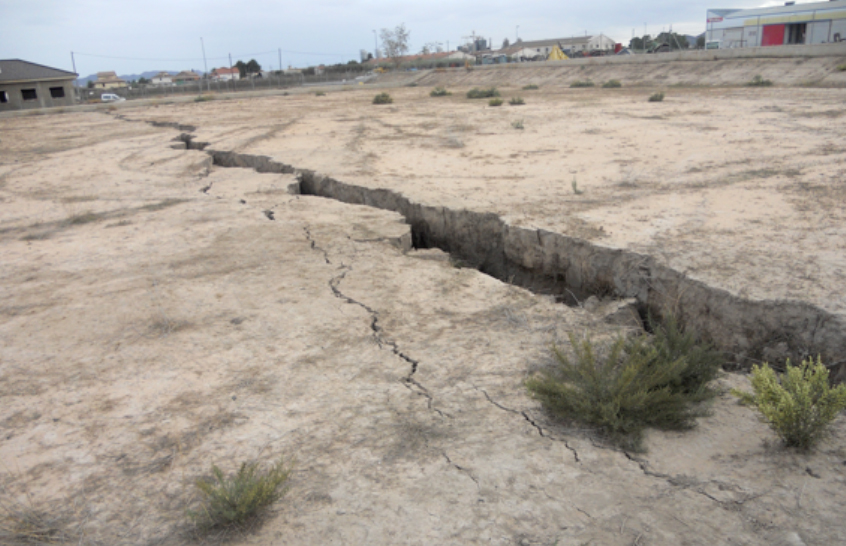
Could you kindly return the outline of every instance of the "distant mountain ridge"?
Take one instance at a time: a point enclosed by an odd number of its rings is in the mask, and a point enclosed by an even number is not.
[[[163,71],[156,69],[155,71],[147,71],[137,74],[119,75],[119,77],[127,82],[137,80],[142,77],[150,79]],[[89,81],[95,81],[97,77],[96,73],[83,78],[79,78],[79,82],[85,84]],[[164,71],[172,75],[179,73],[179,71]]]

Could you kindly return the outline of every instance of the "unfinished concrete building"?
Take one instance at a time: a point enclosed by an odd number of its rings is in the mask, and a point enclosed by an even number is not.
[[[74,87],[73,83],[78,74],[17,59],[10,60],[0,60],[0,111],[69,106],[74,104]]]

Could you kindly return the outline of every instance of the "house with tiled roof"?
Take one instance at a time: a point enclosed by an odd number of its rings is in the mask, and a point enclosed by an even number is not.
[[[558,45],[564,53],[572,56],[577,53],[588,53],[592,51],[613,51],[615,44],[614,40],[600,33],[599,35],[591,35],[533,41],[519,41],[506,48],[501,49],[498,53],[504,54],[514,60],[546,59],[554,47]]]
[[[193,82],[198,81],[202,79],[200,75],[192,71],[188,70],[189,71],[182,71],[177,74],[173,77],[173,82],[180,84]]]
[[[240,80],[240,70],[236,67],[229,68],[222,67],[213,70],[210,77],[213,80],[217,81],[221,81]]]
[[[17,59],[0,60],[0,111],[51,107],[70,106],[74,104],[74,80],[78,77],[76,73],[49,67]]]
[[[154,85],[172,85],[173,81],[173,77],[170,73],[165,71],[162,71],[157,74],[151,78],[151,83]]]
[[[93,81],[93,88],[104,89],[126,87],[127,85],[126,81],[118,77],[114,71],[97,72],[97,79]]]

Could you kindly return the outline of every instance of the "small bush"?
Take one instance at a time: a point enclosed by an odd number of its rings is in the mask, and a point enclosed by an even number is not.
[[[523,90],[538,90],[539,88],[539,86],[534,84],[529,84],[522,87]]]
[[[518,120],[513,122],[512,123],[512,127],[519,130],[523,130],[524,128],[523,120]]]
[[[694,334],[683,332],[673,320],[656,329],[655,337],[639,336],[628,340],[621,337],[598,353],[589,339],[580,342],[571,334],[570,339],[576,358],[573,363],[557,348],[553,348],[555,367],[529,379],[525,384],[532,395],[539,400],[547,410],[557,417],[581,422],[595,427],[612,442],[626,449],[642,450],[642,437],[645,427],[684,431],[694,426],[696,418],[708,413],[701,403],[714,397],[717,393],[707,384],[715,376],[722,362],[719,354],[708,346],[697,344]]]
[[[418,85],[418,83],[416,82],[411,82],[407,84],[406,83],[406,87],[417,87]]]
[[[373,100],[373,104],[391,104],[393,101],[392,97],[388,94],[383,92],[375,96]]]
[[[323,91],[316,91],[315,94],[315,96],[324,96],[327,94]]]
[[[594,87],[595,84],[591,81],[590,80],[586,80],[584,81],[575,81],[570,84],[570,88],[581,88]]]
[[[579,195],[583,194],[584,192],[585,191],[579,189],[578,186],[577,181],[575,175],[574,177],[571,184],[574,194]]]
[[[839,65],[836,67],[838,71],[846,71],[846,64],[841,64],[843,65]]]
[[[664,96],[665,96],[663,92],[656,92],[649,97],[648,101],[651,102],[660,102],[664,100]]]
[[[194,102],[204,102],[214,100],[214,97],[210,95],[200,95],[196,97],[195,96]]]
[[[214,464],[211,469],[213,478],[197,480],[196,485],[203,497],[200,509],[195,512],[189,512],[189,516],[201,529],[208,530],[218,528],[239,527],[259,515],[267,508],[281,499],[287,491],[286,484],[292,469],[280,459],[274,466],[265,471],[260,471],[257,463],[243,463],[237,473],[228,477]]]
[[[474,88],[468,91],[466,95],[468,99],[488,98],[495,97],[499,97],[500,95],[498,91],[494,86],[490,88],[484,89]]]
[[[761,75],[755,75],[752,80],[746,84],[747,86],[760,87],[773,86],[773,81],[764,79]]]
[[[509,100],[509,104],[513,106],[524,105],[525,103],[524,99],[520,97],[513,97]]]
[[[785,446],[807,451],[826,435],[830,424],[842,409],[846,409],[846,385],[830,386],[828,370],[822,363],[819,357],[816,362],[810,357],[797,366],[791,365],[788,359],[786,372],[779,378],[775,371],[766,363],[761,366],[752,366],[752,380],[753,394],[735,390],[731,391],[745,403],[755,406],[772,428],[784,442]]]
[[[493,98],[488,101],[488,105],[492,107],[497,107],[502,105],[503,104],[503,100],[499,98]]]
[[[621,82],[619,80],[613,79],[606,82],[601,86],[604,88],[621,88],[622,86]]]
[[[430,92],[430,96],[434,97],[438,97],[447,96],[451,95],[452,93],[446,90],[445,88],[441,87],[436,87]]]

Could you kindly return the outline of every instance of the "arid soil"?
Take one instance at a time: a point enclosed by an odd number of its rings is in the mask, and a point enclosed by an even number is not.
[[[569,307],[465,267],[438,249],[412,250],[410,228],[397,213],[293,192],[297,176],[215,166],[206,151],[185,149],[175,138],[186,132],[212,150],[258,155],[363,187],[395,191],[420,204],[496,214],[514,226],[541,228],[607,247],[644,253],[692,278],[751,301],[798,301],[840,317],[846,313],[844,91],[837,89],[667,89],[663,103],[645,102],[654,89],[580,90],[549,86],[533,92],[504,87],[502,108],[464,99],[465,86],[444,98],[429,98],[429,87],[390,89],[394,105],[373,106],[373,89],[122,108],[116,111],[0,119],[0,434],[0,537],[9,542],[10,513],[40,514],[81,544],[190,544],[185,512],[195,502],[193,482],[215,464],[230,472],[247,460],[296,460],[290,492],[261,526],[226,538],[231,544],[739,544],[828,545],[846,542],[846,420],[840,416],[829,439],[809,456],[783,450],[770,430],[726,392],[693,432],[649,432],[644,455],[613,450],[589,431],[552,422],[521,385],[528,373],[548,362],[551,344],[566,346],[568,332],[604,340],[624,328],[581,306]],[[746,376],[725,373],[720,386],[749,388]],[[508,97],[521,95],[527,105],[508,106]]]

